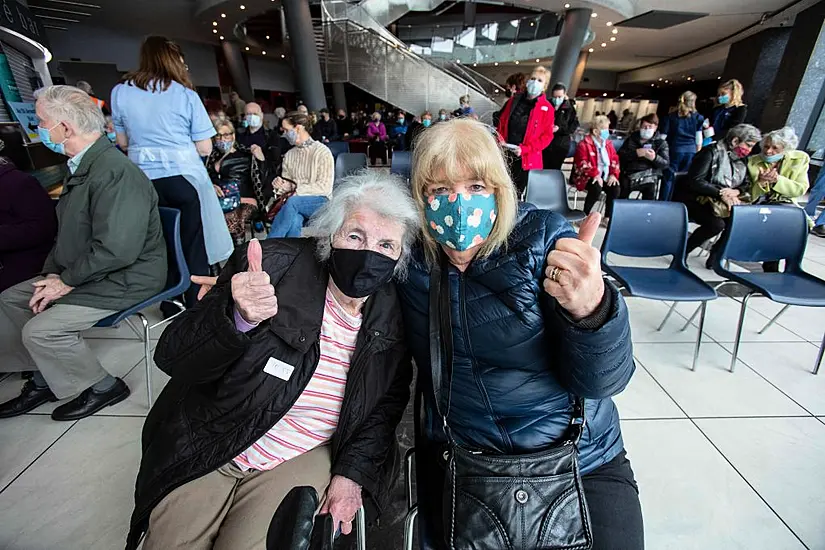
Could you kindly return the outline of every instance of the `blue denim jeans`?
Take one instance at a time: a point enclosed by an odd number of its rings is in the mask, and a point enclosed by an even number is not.
[[[810,190],[808,202],[805,208],[806,213],[812,218],[816,215],[816,209],[819,204],[825,197],[825,165],[820,170],[816,181]],[[815,226],[820,226],[825,225],[825,210],[815,221]]]
[[[293,196],[288,199],[274,219],[269,233],[267,238],[300,237],[302,229],[306,221],[322,206],[328,201],[327,197],[323,196]]]

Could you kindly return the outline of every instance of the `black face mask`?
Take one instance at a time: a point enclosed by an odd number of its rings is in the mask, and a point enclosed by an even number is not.
[[[512,95],[512,91],[510,89],[506,89],[508,90],[505,90],[505,94],[507,98],[510,98]]]
[[[377,252],[369,250],[356,250],[336,248],[332,248],[328,264],[328,268],[331,276],[338,289],[347,296],[353,298],[361,298],[369,296],[390,280],[393,276],[397,261]]]

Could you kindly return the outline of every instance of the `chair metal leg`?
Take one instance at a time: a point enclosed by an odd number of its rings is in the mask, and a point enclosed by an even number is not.
[[[676,307],[678,302],[673,302],[672,306],[671,307],[662,322],[656,330],[657,330],[657,332],[662,330],[668,320],[674,311]]]
[[[740,344],[742,331],[748,302],[754,292],[750,292],[743,298],[742,303],[737,330],[731,364],[730,367],[730,372],[733,373],[735,369],[736,362],[738,357],[738,352]]]
[[[147,389],[147,400],[148,408],[151,409],[153,403],[152,380],[152,369],[151,350],[150,327],[148,319],[141,313],[136,313],[143,325],[144,330],[143,335],[145,369]]]
[[[408,510],[413,508],[412,472],[413,466],[413,458],[415,451],[414,447],[407,450],[404,460],[405,462],[405,484],[407,496],[407,500]]]
[[[825,349],[825,336],[823,336],[823,340],[821,344],[815,365],[813,372],[814,375],[818,374],[820,366],[822,362]]]
[[[707,301],[703,301],[700,307],[701,313],[700,312],[698,331],[691,370],[695,372],[700,349],[706,310],[707,305]]]
[[[415,504],[408,512],[405,517],[404,534],[404,550],[413,550],[414,532],[414,527],[418,512],[418,508]]]
[[[365,514],[363,506],[356,511],[356,536],[357,546],[358,550],[366,550],[366,531]]]
[[[783,308],[757,333],[762,334],[776,322],[781,315],[783,315],[790,306],[790,304],[783,306]]]
[[[684,325],[680,330],[680,332],[681,332],[685,331],[695,318],[697,314],[701,311],[702,307],[703,306],[699,306],[694,312]]]

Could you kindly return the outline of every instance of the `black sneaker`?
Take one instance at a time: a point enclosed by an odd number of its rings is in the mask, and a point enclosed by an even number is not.
[[[108,406],[116,404],[124,400],[130,395],[130,391],[127,385],[118,377],[115,384],[107,391],[100,393],[94,391],[91,387],[82,392],[79,396],[69,402],[58,407],[54,410],[51,416],[53,420],[62,421],[78,420],[90,416]]]
[[[825,225],[817,225],[809,232],[812,234],[819,237],[825,238]]]
[[[19,416],[29,412],[42,405],[49,402],[57,402],[57,398],[48,387],[42,388],[37,388],[33,381],[27,381],[23,386],[20,396],[4,403],[0,404],[0,418],[9,418]]]

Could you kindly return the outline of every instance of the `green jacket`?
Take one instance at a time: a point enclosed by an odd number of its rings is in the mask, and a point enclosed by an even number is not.
[[[755,200],[762,196],[767,195],[769,199],[784,202],[796,202],[792,200],[805,194],[809,187],[808,172],[810,157],[804,151],[794,150],[785,153],[785,157],[781,162],[777,182],[770,189],[763,187],[763,183],[758,180],[760,170],[768,170],[771,166],[759,155],[752,156],[748,161],[748,172],[752,183],[751,196]]]
[[[75,288],[56,303],[116,310],[126,309],[160,292],[165,286],[167,275],[166,250],[158,208],[158,198],[152,183],[139,168],[103,136],[85,152],[74,175],[67,175],[57,208],[58,232],[56,243],[44,265],[43,274],[58,274],[64,283]]]

